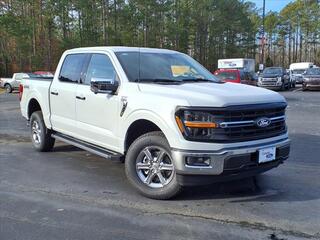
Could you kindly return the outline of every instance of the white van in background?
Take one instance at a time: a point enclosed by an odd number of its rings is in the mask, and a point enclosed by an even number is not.
[[[300,83],[304,82],[303,81],[303,75],[307,69],[315,67],[313,66],[315,65],[311,62],[302,62],[298,63],[294,63],[290,64],[290,78],[291,82]]]

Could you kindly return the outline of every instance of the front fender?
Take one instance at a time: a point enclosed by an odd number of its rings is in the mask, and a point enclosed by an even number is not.
[[[164,134],[169,143],[170,147],[171,146],[175,145],[175,141],[174,141],[177,137],[179,133],[178,127],[176,125],[174,121],[173,113],[171,114],[164,114],[160,116],[159,114],[153,111],[148,110],[144,110],[140,109],[142,110],[137,110],[131,113],[124,119],[122,127],[120,130],[120,138],[123,139],[122,143],[120,147],[124,152],[125,146],[125,141],[127,132],[129,128],[135,121],[142,120],[146,120],[151,122],[155,124]]]

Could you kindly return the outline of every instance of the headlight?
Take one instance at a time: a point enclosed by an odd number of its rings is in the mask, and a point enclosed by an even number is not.
[[[277,83],[275,84],[280,85],[282,84],[282,77],[277,77]]]
[[[179,110],[176,114],[175,118],[178,126],[181,132],[184,136],[185,138],[194,140],[197,139],[209,139],[212,135],[213,129],[218,128],[219,124],[214,121],[215,117],[211,114],[207,112],[200,111],[194,110]]]
[[[303,81],[306,82],[310,81],[310,78],[303,78]]]

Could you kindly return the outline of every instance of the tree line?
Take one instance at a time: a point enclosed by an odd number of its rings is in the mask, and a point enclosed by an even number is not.
[[[268,13],[265,19],[265,25],[266,39],[258,40],[262,30],[261,11],[252,2],[238,0],[70,0],[1,0],[0,5],[0,76],[9,75],[17,71],[54,70],[63,51],[71,48],[87,46],[112,46],[117,45],[148,47],[156,47],[174,49],[191,55],[209,69],[213,71],[217,66],[217,60],[221,58],[246,57],[259,59],[262,41],[265,45],[266,63],[286,66],[294,60],[320,62],[320,8],[316,0],[297,0],[285,7],[280,13],[272,12]]]
[[[293,62],[313,62],[319,66],[320,64],[320,0],[297,0],[288,4],[280,13],[274,12],[268,13],[265,19],[266,41],[266,47],[267,65],[278,65],[287,66]]]

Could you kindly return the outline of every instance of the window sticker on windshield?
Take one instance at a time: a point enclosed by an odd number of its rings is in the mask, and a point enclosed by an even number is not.
[[[181,65],[173,65],[171,66],[172,74],[174,77],[184,75],[191,72],[190,68],[189,66]]]

